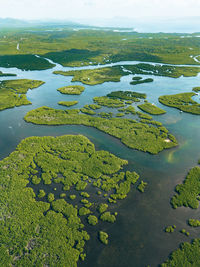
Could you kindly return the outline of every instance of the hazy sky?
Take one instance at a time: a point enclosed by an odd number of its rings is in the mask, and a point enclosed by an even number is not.
[[[96,18],[100,18],[125,17],[133,18],[151,16],[191,16],[200,16],[200,0],[0,0],[0,17],[9,17],[27,19],[55,18],[56,19],[72,19],[85,18],[89,19]]]

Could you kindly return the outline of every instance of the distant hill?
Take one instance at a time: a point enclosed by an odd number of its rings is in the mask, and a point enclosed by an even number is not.
[[[10,18],[0,18],[0,28],[14,28],[39,27],[53,27],[51,26],[58,27],[56,26],[62,27],[60,26],[71,27],[76,28],[76,27],[80,28],[81,27],[88,27],[79,23],[69,21],[61,20],[43,20],[45,21],[37,20],[31,20],[29,21],[16,19]]]

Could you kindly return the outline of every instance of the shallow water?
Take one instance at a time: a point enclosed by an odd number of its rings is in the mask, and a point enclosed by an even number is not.
[[[142,180],[147,181],[148,185],[144,194],[132,189],[127,198],[110,207],[118,211],[117,223],[113,224],[100,222],[97,227],[86,226],[87,231],[91,234],[91,239],[86,246],[87,256],[85,262],[79,262],[78,266],[83,267],[127,267],[132,266],[136,267],[149,266],[156,266],[166,259],[171,251],[177,248],[181,242],[190,240],[200,235],[200,230],[190,228],[185,224],[188,218],[199,218],[199,210],[194,210],[183,208],[173,210],[170,205],[170,199],[173,195],[176,184],[182,182],[190,168],[196,165],[200,155],[200,116],[180,112],[176,109],[164,106],[158,102],[158,96],[166,94],[172,94],[191,91],[193,87],[199,86],[200,76],[187,78],[181,77],[176,79],[156,76],[152,83],[142,84],[133,86],[129,84],[132,79],[133,75],[122,77],[120,82],[109,82],[94,86],[85,85],[85,91],[79,96],[72,96],[60,94],[56,88],[71,84],[71,78],[52,74],[52,70],[68,70],[81,68],[64,68],[58,65],[54,69],[41,71],[22,71],[14,68],[10,69],[0,68],[4,72],[16,73],[18,77],[5,77],[0,80],[6,79],[27,78],[44,80],[45,84],[38,88],[28,91],[27,98],[31,101],[32,105],[8,109],[0,112],[0,159],[8,156],[22,139],[29,136],[35,136],[73,134],[82,134],[86,136],[95,144],[96,148],[110,151],[116,155],[129,161],[128,169],[138,172]],[[58,101],[71,100],[79,100],[78,104],[72,108],[78,108],[91,103],[94,96],[102,96],[114,90],[132,90],[147,94],[147,100],[166,110],[166,114],[152,117],[156,120],[161,121],[178,140],[180,146],[162,152],[157,155],[152,155],[128,148],[117,139],[93,128],[82,126],[43,126],[35,125],[24,122],[23,118],[27,111],[31,110],[44,105],[55,108],[65,108],[57,104]],[[97,240],[96,232],[99,228],[109,233],[109,243],[106,247]],[[166,225],[176,224],[177,230],[172,234],[166,234],[163,230]],[[189,229],[190,237],[185,236],[178,231],[183,228]],[[115,109],[104,109],[112,112]],[[145,78],[150,76],[140,75]],[[197,102],[198,97],[194,97]],[[77,82],[75,84],[82,84]]]

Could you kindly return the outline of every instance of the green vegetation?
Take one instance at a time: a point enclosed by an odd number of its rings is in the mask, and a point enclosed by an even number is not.
[[[45,197],[46,194],[44,190],[40,189],[39,191],[38,198],[42,198]]]
[[[31,102],[27,100],[26,95],[28,89],[32,89],[36,88],[40,86],[45,83],[43,81],[24,79],[20,79],[16,80],[5,80],[0,82],[0,110],[4,110],[4,109],[16,107],[16,106],[27,105],[31,104]]]
[[[100,231],[99,232],[99,238],[102,243],[106,245],[108,244],[108,234],[106,232]]]
[[[70,71],[55,71],[52,73],[57,74],[58,74],[66,76],[73,76],[72,82],[79,81],[77,82],[81,82],[84,84],[90,85],[94,85],[101,84],[105,82],[119,82],[121,77],[124,75],[128,75],[126,71],[125,73],[121,68],[120,66],[116,66],[112,67],[103,68],[91,69],[80,70]]]
[[[0,72],[0,77],[11,76],[18,76],[16,74],[4,73],[1,71]]]
[[[115,215],[113,215],[109,212],[105,212],[101,214],[100,218],[102,221],[111,222],[109,223],[113,223],[117,220],[116,219]]]
[[[20,29],[16,31],[4,31],[0,36],[0,66],[11,66],[41,69],[45,67],[52,67],[52,65],[47,61],[44,58],[48,58],[65,66],[78,66],[102,64],[128,60],[136,60],[148,62],[156,62],[174,64],[200,64],[191,57],[191,52],[194,56],[199,55],[199,41],[194,34],[185,34],[187,38],[181,38],[181,34],[157,33],[115,32],[111,29],[106,31],[102,30],[79,29],[79,31],[75,31],[62,25],[62,31],[53,28],[51,32],[44,28],[35,28],[30,30],[24,29]],[[35,54],[39,55],[43,58],[34,57]],[[19,43],[19,49],[16,48]]]
[[[63,105],[69,107],[77,104],[79,102],[77,101],[59,101],[58,103],[59,105]]]
[[[155,115],[165,114],[166,112],[166,111],[156,106],[155,105],[148,102],[145,103],[140,105],[138,105],[138,109],[139,108],[144,111],[150,114]]]
[[[98,218],[97,217],[93,215],[89,215],[88,218],[88,222],[89,224],[94,226],[95,225],[98,223]]]
[[[124,101],[116,99],[112,99],[108,97],[104,96],[100,96],[102,97],[94,97],[93,100],[95,103],[98,103],[98,105],[110,107],[115,108],[121,107],[125,106]]]
[[[181,233],[186,235],[187,236],[191,235],[189,233],[189,231],[188,233],[185,229],[181,229],[180,232]]]
[[[165,228],[165,232],[168,233],[173,233],[176,228],[176,226],[174,225],[172,226],[168,226]]]
[[[129,100],[131,100],[137,102],[141,101],[138,99],[142,98],[140,99],[144,99],[146,98],[146,94],[130,91],[114,91],[112,92],[108,94],[107,93],[107,97],[114,99]]]
[[[76,195],[71,195],[68,197],[72,200],[76,199]]]
[[[53,67],[56,65],[49,63],[45,58],[39,57],[34,56],[36,55],[2,55],[4,56],[0,56],[0,66],[2,67],[9,68],[13,68],[15,67],[22,70],[32,70],[30,71],[37,70],[45,70]]]
[[[136,113],[135,108],[132,106],[128,106],[130,107],[118,109],[118,111],[123,112],[125,112],[125,114],[131,114],[135,115]]]
[[[95,115],[96,113],[96,112],[90,109],[85,108],[81,108],[80,111],[83,113],[90,115]]]
[[[134,76],[132,80],[134,80],[130,82],[131,85],[135,85],[145,83],[153,82],[153,79],[152,78],[140,79],[136,79],[138,80],[134,79],[137,77],[135,77]],[[138,78],[140,78],[139,76]]]
[[[104,203],[102,203],[100,204],[98,209],[100,213],[104,213],[108,208],[108,205]]]
[[[122,117],[126,115],[123,113],[118,113],[117,112],[116,117]]]
[[[129,147],[154,154],[156,154],[164,149],[173,147],[177,145],[176,139],[171,135],[165,127],[161,126],[154,126],[152,123],[155,121],[148,120],[144,122],[146,123],[136,121],[131,119],[115,118],[107,119],[89,116],[90,115],[76,114],[69,114],[63,110],[58,110],[51,108],[46,107],[42,107],[35,110],[29,111],[24,118],[26,122],[31,122],[36,124],[53,125],[62,125],[66,124],[83,125],[94,127],[104,132],[116,137],[120,139],[122,143],[123,143]]]
[[[137,188],[140,192],[144,193],[144,191],[148,183],[143,181],[141,181]]]
[[[189,219],[188,222],[189,225],[193,227],[199,227],[200,225],[200,220],[194,219]]]
[[[100,216],[102,220],[110,222],[115,222],[117,213],[112,214],[107,209],[109,205],[98,201],[95,204],[89,203],[87,199],[83,199],[76,205],[69,204],[65,199],[66,193],[62,192],[59,196],[53,194],[56,187],[48,186],[48,184],[55,183],[60,183],[68,190],[76,188],[83,191],[77,194],[87,198],[90,195],[84,189],[90,181],[97,182],[97,186],[107,193],[106,201],[113,196],[121,194],[125,190],[130,192],[130,184],[133,184],[138,176],[135,172],[121,171],[123,165],[129,163],[105,151],[96,151],[94,145],[86,137],[67,135],[69,136],[49,137],[30,137],[24,140],[19,144],[14,152],[0,162],[0,181],[1,185],[4,190],[0,190],[1,208],[1,218],[0,222],[2,231],[0,232],[1,244],[0,257],[7,257],[6,262],[18,266],[41,266],[45,265],[52,266],[76,266],[77,261],[85,257],[84,249],[85,243],[89,238],[87,232],[83,230],[84,226],[81,222],[80,216],[84,216],[90,214],[87,219],[90,224],[95,225],[98,221],[97,217],[91,213],[98,211],[102,212]],[[46,184],[46,194],[41,188],[42,184],[38,183],[34,186],[30,183],[34,176],[43,180]],[[107,242],[107,237],[104,235],[101,239]],[[74,199],[73,195],[68,194],[69,198]],[[12,251],[8,255],[7,250]]]
[[[79,194],[83,197],[88,198],[91,196],[86,192],[81,192],[81,194]]]
[[[192,90],[195,92],[199,92],[200,91],[200,87],[194,87]]]
[[[99,112],[97,115],[102,118],[108,118],[106,119],[112,118],[113,113],[111,112]]]
[[[51,202],[55,199],[55,197],[53,193],[49,193],[47,197],[48,197],[48,201]]]
[[[170,256],[170,257],[165,263],[161,264],[161,267],[181,266],[199,266],[200,245],[200,239],[195,239],[191,242],[193,243],[184,242],[183,245],[182,243],[179,249],[173,252]]]
[[[177,194],[174,195],[171,200],[171,203],[174,209],[175,208],[182,206],[190,207],[194,209],[198,208],[199,204],[200,184],[200,168],[198,165],[190,170],[183,184],[180,184],[176,186],[176,190]]]
[[[79,95],[83,92],[85,88],[84,86],[76,85],[71,86],[71,85],[69,86],[65,86],[58,89],[57,90],[63,94],[74,95]]]
[[[89,109],[87,108],[94,110],[99,109],[102,107],[99,105],[95,104],[91,104],[89,105],[85,105],[84,108],[86,108]]]
[[[182,111],[194,114],[200,115],[200,104],[190,98],[196,94],[192,92],[187,92],[189,93],[183,93],[172,95],[167,95],[161,96],[159,97],[159,101],[163,104],[167,106],[174,107]]]
[[[182,75],[185,77],[190,77],[197,76],[200,71],[200,68],[196,67],[184,67],[165,65],[154,65],[142,63],[134,65],[125,65],[126,69],[132,72],[132,74],[141,74],[158,76],[162,76],[174,78],[178,78],[182,76]],[[132,83],[135,84],[140,83],[140,79],[139,81],[131,82],[132,85]]]

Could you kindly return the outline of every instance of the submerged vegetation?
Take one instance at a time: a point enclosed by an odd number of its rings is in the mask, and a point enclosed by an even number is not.
[[[174,107],[182,111],[198,115],[200,115],[200,104],[190,98],[196,94],[192,92],[187,92],[189,93],[183,93],[172,95],[167,95],[161,96],[159,97],[159,101],[163,104],[167,106]]]
[[[85,89],[84,86],[76,85],[72,85],[68,86],[62,87],[58,89],[57,89],[60,93],[64,94],[73,95],[80,95],[84,90]]]
[[[63,110],[57,110],[52,108],[46,107],[42,107],[28,112],[24,118],[26,122],[31,122],[35,124],[54,125],[60,125],[69,124],[91,126],[120,139],[122,143],[123,143],[129,147],[154,154],[156,154],[164,149],[173,147],[177,145],[175,137],[168,133],[168,130],[161,124],[157,125],[153,125],[155,121],[148,120],[144,122],[138,122],[132,119],[114,118],[109,119],[94,117],[87,115],[69,113]]]
[[[0,110],[4,110],[4,109],[16,107],[16,106],[27,105],[31,104],[31,102],[27,100],[26,95],[28,89],[32,89],[36,88],[40,86],[45,83],[43,81],[24,79],[20,79],[16,80],[5,80],[0,82]]]
[[[128,163],[127,161],[119,158],[105,151],[96,151],[94,145],[84,136],[77,136],[67,135],[58,137],[30,137],[24,140],[19,144],[14,152],[0,162],[0,176],[1,186],[5,189],[0,191],[2,217],[0,222],[2,230],[0,234],[1,242],[0,258],[6,257],[6,263],[18,266],[64,266],[68,267],[75,266],[79,258],[83,260],[86,256],[84,252],[85,241],[89,240],[89,236],[87,232],[83,230],[84,226],[81,221],[81,217],[89,215],[87,218],[89,224],[94,225],[98,223],[97,215],[101,212],[100,219],[106,222],[115,222],[117,213],[114,215],[107,211],[109,205],[105,203],[97,204],[91,209],[88,200],[83,197],[90,197],[86,190],[89,181],[93,183],[94,189],[99,188],[106,193],[107,197],[100,198],[101,201],[123,199],[131,189],[131,185],[137,181],[138,175],[134,172],[127,171],[125,172],[121,171],[122,167]],[[74,201],[76,194],[72,195],[70,189],[77,189],[77,197],[82,198],[78,205],[69,204]],[[103,232],[99,232],[99,238],[104,244],[108,243],[108,235]],[[60,194],[56,194],[56,184],[61,183],[64,190],[68,190]],[[43,178],[45,185],[55,183],[53,190],[50,186],[46,194],[43,189]],[[33,177],[38,178],[38,183],[32,186],[32,182]],[[93,193],[98,198],[95,189]],[[48,183],[45,182],[48,177]],[[96,215],[91,214],[96,212]]]
[[[156,106],[155,105],[148,102],[145,103],[140,105],[138,105],[138,109],[139,108],[144,111],[150,114],[154,115],[158,115],[165,114],[166,112],[166,111]]]

